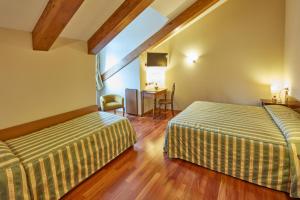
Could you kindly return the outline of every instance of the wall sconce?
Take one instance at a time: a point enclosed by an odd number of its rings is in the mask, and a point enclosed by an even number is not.
[[[197,63],[198,59],[199,59],[199,55],[197,53],[193,52],[192,52],[188,54],[187,57],[187,61],[189,64],[193,64]]]

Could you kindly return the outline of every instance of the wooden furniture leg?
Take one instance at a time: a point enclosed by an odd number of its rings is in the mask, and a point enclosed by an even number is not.
[[[144,113],[144,92],[141,92],[141,117],[143,117]]]
[[[173,103],[172,101],[171,106],[172,116],[174,116],[174,110]]]
[[[167,92],[165,92],[164,96],[164,100],[168,99],[167,98]],[[166,113],[167,107],[166,103],[164,107],[165,111]]]
[[[159,103],[158,107],[159,105],[159,117],[161,114],[161,105]]]
[[[153,112],[153,119],[155,119],[156,103],[156,96],[154,94],[154,99]]]
[[[125,108],[123,106],[123,118],[125,115]]]
[[[166,99],[167,91],[166,89],[162,89],[160,90],[150,90],[146,91],[148,90],[141,91],[141,116],[144,116],[144,101],[145,97],[149,97],[152,98],[153,102],[153,120],[156,117],[157,105],[156,106],[157,102],[157,97],[164,95]],[[159,109],[161,109],[160,107]]]

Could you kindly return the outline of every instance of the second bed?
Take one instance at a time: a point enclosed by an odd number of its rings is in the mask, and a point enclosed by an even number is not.
[[[300,197],[300,169],[299,160],[297,156],[299,150],[300,118],[299,114],[288,108],[281,106],[268,106],[264,108],[260,107],[206,102],[195,102],[170,121],[166,131],[165,145],[164,149],[169,158],[179,158],[216,171],[259,185],[281,191],[290,193],[290,197]]]

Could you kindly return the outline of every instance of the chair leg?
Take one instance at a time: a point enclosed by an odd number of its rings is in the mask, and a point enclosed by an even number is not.
[[[161,104],[159,104],[159,116],[161,113]]]
[[[123,106],[123,118],[125,115],[125,108]]]
[[[174,115],[173,102],[171,105],[172,116],[174,116]]]

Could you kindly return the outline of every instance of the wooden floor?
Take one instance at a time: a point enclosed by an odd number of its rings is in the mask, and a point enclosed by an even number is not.
[[[169,112],[167,116],[153,120],[150,116],[142,117],[129,117],[137,133],[138,141],[134,147],[129,149],[65,196],[64,200],[79,199],[77,200],[93,199],[122,200],[145,199],[151,199],[155,200],[164,199],[182,199],[186,200],[191,199],[219,200],[250,199],[279,200],[289,199],[287,194],[251,184],[241,180],[227,176],[187,162],[179,160],[169,160],[163,152],[164,133],[168,120],[172,117]]]

